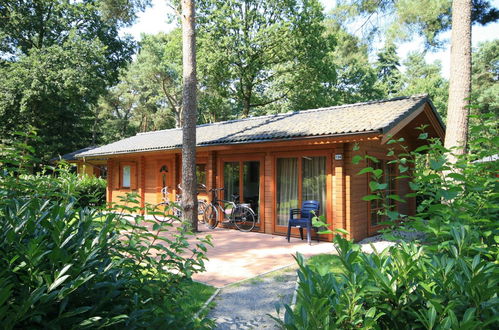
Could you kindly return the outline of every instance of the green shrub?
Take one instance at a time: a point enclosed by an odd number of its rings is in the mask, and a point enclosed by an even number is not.
[[[1,151],[0,196],[0,312],[0,323],[3,329],[22,328],[26,329],[113,328],[121,327],[154,329],[159,328],[209,328],[210,320],[193,318],[192,297],[190,290],[192,274],[204,270],[206,245],[211,244],[209,238],[198,238],[193,246],[187,241],[191,234],[188,226],[174,227],[170,224],[146,220],[143,216],[130,216],[128,212],[141,213],[136,195],[130,194],[123,198],[122,203],[109,212],[104,213],[94,208],[78,206],[74,194],[79,184],[76,177],[60,169],[57,176],[24,174],[28,157],[20,157],[24,149],[3,147]]]
[[[424,144],[413,152],[409,152],[402,139],[389,141],[390,144],[399,144],[403,151],[397,155],[391,149],[388,155],[397,157],[392,161],[399,167],[399,179],[411,179],[410,185],[413,191],[405,196],[384,196],[383,172],[367,167],[360,174],[370,173],[372,193],[363,200],[379,199],[385,208],[380,213],[386,217],[385,237],[396,240],[393,229],[417,230],[426,234],[421,242],[400,243],[380,253],[363,254],[358,246],[336,235],[335,242],[344,270],[341,274],[324,273],[319,267],[306,265],[301,257],[297,256],[300,281],[297,304],[294,310],[287,306],[281,325],[287,329],[484,329],[499,328],[499,275],[498,260],[499,228],[496,223],[499,216],[498,161],[482,161],[493,158],[499,148],[499,138],[496,119],[481,118],[480,126],[472,128],[468,153],[457,157],[457,161],[450,163],[446,156],[456,150],[446,150],[437,140]],[[401,201],[409,197],[416,197],[420,200],[415,217],[399,214],[389,199]],[[422,127],[419,137],[422,141],[427,140],[427,135]],[[362,161],[366,157],[354,156],[354,162]],[[319,218],[317,225],[326,225]],[[367,156],[372,161],[378,161],[373,157]]]
[[[75,198],[77,198],[77,204],[82,207],[89,206],[95,206],[97,207],[104,206],[106,202],[106,191],[107,181],[104,179],[86,175],[79,178],[77,182],[75,193]]]

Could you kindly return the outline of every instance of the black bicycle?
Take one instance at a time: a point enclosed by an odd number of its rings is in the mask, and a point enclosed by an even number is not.
[[[242,231],[251,231],[255,226],[256,220],[256,216],[249,204],[242,204],[236,203],[238,199],[238,195],[233,195],[233,201],[221,200],[218,197],[218,192],[226,189],[223,188],[215,188],[208,190],[214,194],[213,200],[206,207],[204,214],[204,222],[208,228],[212,229],[216,228],[219,222],[219,214],[223,215],[222,224],[234,224],[236,228]]]

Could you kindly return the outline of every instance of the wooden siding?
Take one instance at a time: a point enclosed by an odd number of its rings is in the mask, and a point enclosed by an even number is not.
[[[387,137],[380,134],[363,134],[365,135],[331,138],[322,138],[305,139],[301,141],[275,142],[202,147],[198,148],[197,164],[205,164],[207,189],[223,186],[223,162],[231,160],[260,160],[260,220],[259,231],[267,233],[284,235],[283,226],[276,226],[276,157],[316,155],[326,156],[326,192],[327,198],[325,208],[326,219],[331,229],[343,228],[349,232],[350,239],[360,240],[376,233],[377,228],[370,227],[368,203],[361,198],[368,194],[368,175],[356,175],[366,165],[365,160],[353,165],[352,160],[355,155],[371,155],[383,158],[390,149],[397,146],[383,144],[382,139]],[[160,191],[162,184],[159,172],[160,167],[166,164],[169,170],[167,180],[172,200],[178,192],[177,187],[181,179],[181,155],[179,149],[162,151],[146,152],[124,155],[111,155],[108,160],[108,185],[107,196],[108,202],[117,203],[126,192],[135,191],[142,197],[142,205],[155,204],[161,201]],[[426,123],[434,124],[435,118],[428,119],[428,110],[425,106],[412,120],[409,126],[402,129],[397,128],[395,138],[403,137],[407,146],[412,150],[423,142],[417,139],[419,131],[412,129]],[[132,164],[136,185],[135,189],[120,187],[122,164]],[[406,204],[399,204],[399,211],[404,214],[411,215],[415,212],[415,199],[411,197]],[[396,188],[398,195],[404,195],[410,192],[407,180],[399,180]],[[438,136],[441,132],[431,126],[428,130],[431,136]],[[200,195],[200,199],[211,200],[211,194]],[[322,236],[322,239],[331,240],[333,235]],[[357,143],[359,150],[353,150]],[[292,231],[296,237],[298,231]],[[336,154],[342,158],[335,158]]]

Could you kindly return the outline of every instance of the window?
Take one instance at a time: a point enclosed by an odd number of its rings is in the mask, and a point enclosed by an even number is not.
[[[396,164],[390,164],[388,160],[379,160],[379,162],[377,163],[370,161],[368,165],[374,169],[381,169],[383,173],[379,183],[386,183],[387,185],[386,189],[380,192],[384,199],[373,200],[369,202],[370,224],[372,226],[376,226],[383,222],[387,220],[387,216],[381,213],[385,210],[384,206],[390,209],[397,205],[396,204],[395,200],[388,198],[388,196],[397,193],[396,188]]]
[[[129,165],[124,165],[122,169],[122,187],[125,188],[130,188],[131,184],[131,166]]]
[[[296,208],[300,207],[302,202],[308,200],[316,200],[320,202],[320,210],[319,215],[325,215],[326,197],[326,156],[302,156],[304,157],[280,158],[277,159],[277,199],[277,224],[281,226],[286,226],[289,219],[289,212],[290,208]]]

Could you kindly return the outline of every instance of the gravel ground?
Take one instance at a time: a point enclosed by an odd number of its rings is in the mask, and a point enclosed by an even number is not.
[[[291,304],[297,279],[296,266],[292,265],[282,269],[235,284],[227,286],[221,289],[214,301],[216,305],[207,316],[216,322],[216,329],[224,330],[229,329],[279,329],[274,320],[270,318],[267,313],[277,317],[275,305]],[[380,235],[367,238],[359,242],[362,248],[365,253],[373,253],[373,248],[380,252],[386,248],[396,244],[396,242],[386,240]],[[422,238],[424,234],[416,232],[395,231],[394,234],[405,241],[409,241]],[[281,317],[284,311],[281,307]]]
[[[370,237],[366,238],[357,243],[361,245],[361,247],[363,252],[368,253],[373,253],[373,246],[376,251],[380,252],[387,248],[396,244],[397,242],[385,240],[382,235],[377,235]],[[393,234],[394,235],[402,238],[400,239],[407,242],[418,239],[418,240],[424,237],[424,234],[417,232],[398,231],[394,231]]]
[[[293,265],[280,270],[239,283],[223,287],[214,301],[216,305],[207,316],[216,322],[216,329],[279,329],[276,325],[274,320],[270,318],[267,313],[277,317],[275,304],[291,304],[296,282],[296,266]],[[281,317],[283,313],[283,308],[281,308]]]

